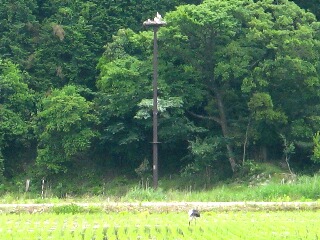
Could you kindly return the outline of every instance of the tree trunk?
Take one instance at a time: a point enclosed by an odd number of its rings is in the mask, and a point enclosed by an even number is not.
[[[225,110],[223,103],[222,97],[219,91],[215,86],[213,89],[213,90],[216,97],[218,107],[220,118],[220,123],[222,131],[224,138],[228,139],[229,137],[229,130],[226,117]],[[234,157],[234,155],[233,148],[231,144],[227,142],[226,148],[227,146],[227,151],[229,162],[231,166],[233,172],[237,171],[236,170],[236,161]]]
[[[262,158],[264,162],[267,162],[268,158],[268,153],[266,145],[263,145],[261,151],[262,149]]]
[[[211,81],[213,87],[209,87],[209,88],[215,96],[217,102],[219,114],[219,117],[213,116],[205,116],[194,113],[190,111],[188,112],[193,116],[201,119],[205,119],[214,121],[220,125],[221,127],[224,138],[228,139],[229,137],[229,132],[225,110],[223,103],[222,97],[219,91],[214,85],[213,81]],[[231,144],[232,143],[227,142],[226,146],[227,150],[228,159],[231,166],[232,171],[235,172],[237,164],[234,155],[233,148]]]

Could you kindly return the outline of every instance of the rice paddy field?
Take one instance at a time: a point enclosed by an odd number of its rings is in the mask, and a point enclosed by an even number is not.
[[[228,212],[202,212],[200,218],[189,226],[187,213],[181,212],[173,212],[151,213],[147,211],[139,212],[129,212],[123,211],[121,212],[77,213],[73,214],[69,213],[64,214],[50,213],[37,213],[33,214],[25,213],[17,213],[13,214],[5,213],[0,214],[0,239],[7,240],[49,239],[66,240],[72,239],[81,240],[107,240],[150,239],[172,240],[185,239],[224,239],[228,240],[239,239],[255,239],[259,240],[264,239],[320,239],[320,211],[302,211],[248,212],[244,211]]]

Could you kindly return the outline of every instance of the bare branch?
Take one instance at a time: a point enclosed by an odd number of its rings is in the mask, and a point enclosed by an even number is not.
[[[202,119],[214,121],[218,123],[219,124],[221,124],[221,120],[219,118],[212,116],[208,116],[200,115],[190,111],[187,111],[189,114],[197,118]]]

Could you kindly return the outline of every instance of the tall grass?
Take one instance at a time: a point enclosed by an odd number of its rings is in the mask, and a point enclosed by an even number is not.
[[[80,202],[112,202],[117,201],[123,202],[162,201],[183,201],[218,202],[253,201],[316,201],[320,199],[320,176],[316,175],[312,177],[308,176],[301,176],[297,177],[296,181],[289,184],[281,184],[281,180],[277,179],[266,184],[262,184],[254,186],[244,183],[238,183],[222,184],[200,190],[196,190],[191,186],[180,190],[170,187],[166,184],[162,185],[160,182],[158,190],[150,188],[145,189],[137,186],[129,188],[120,195],[105,194],[101,195],[95,195],[69,196],[63,199],[53,196],[49,198],[41,199],[40,194],[22,193],[6,193],[0,196],[0,203],[39,203]],[[171,186],[174,186],[174,180],[172,180]]]
[[[212,202],[248,201],[317,201],[320,197],[320,177],[316,175],[315,177],[302,176],[298,177],[296,181],[288,184],[281,184],[281,182],[271,182],[265,185],[251,186],[244,184],[238,184],[220,185],[208,190],[195,191],[191,189],[193,188],[182,190],[169,189],[165,190],[161,189],[156,190],[150,189],[142,189],[137,187],[130,190],[122,199],[124,201],[132,200],[143,201],[189,201]]]
[[[155,190],[152,188],[147,188],[147,189],[136,186],[129,190],[125,196],[123,198],[122,196],[122,201],[166,201],[167,199],[167,194],[160,188],[156,190]]]

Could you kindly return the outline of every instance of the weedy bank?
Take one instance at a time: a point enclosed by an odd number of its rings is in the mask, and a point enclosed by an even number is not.
[[[154,213],[146,211],[139,212],[129,211],[122,211],[120,212],[70,213],[66,213],[18,214],[0,214],[0,234],[2,239],[28,239],[32,240],[51,239],[103,240],[130,239],[225,239],[293,239],[318,239],[320,235],[319,223],[320,225],[319,211],[293,211],[263,212],[247,212],[243,211],[231,212],[202,212],[201,217],[194,222],[189,226],[187,212],[170,212]]]
[[[194,201],[201,202],[228,202],[245,201],[270,202],[296,201],[303,202],[318,201],[320,198],[320,175],[308,176],[300,176],[277,173],[270,174],[264,173],[262,174],[255,174],[245,181],[224,182],[210,187],[205,188],[197,187],[191,184],[189,186],[184,179],[177,178],[172,180],[168,179],[162,179],[159,183],[159,188],[156,190],[142,187],[136,183],[128,184],[128,180],[115,185],[111,182],[95,193],[94,194],[91,187],[74,184],[68,187],[63,187],[65,194],[54,194],[50,191],[45,191],[44,197],[41,194],[41,189],[35,189],[25,193],[21,187],[19,191],[14,191],[16,188],[6,191],[1,191],[0,185],[0,203],[50,203],[73,202],[94,202],[98,203],[106,201],[127,202],[144,201],[153,202],[157,201],[168,202],[174,201],[177,202],[190,202]],[[78,187],[82,189],[81,195],[77,191]],[[192,182],[196,178],[191,178]],[[94,189],[100,188],[95,186]]]

